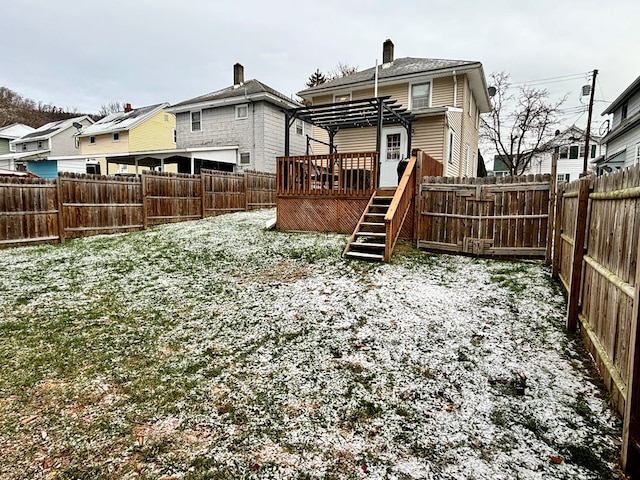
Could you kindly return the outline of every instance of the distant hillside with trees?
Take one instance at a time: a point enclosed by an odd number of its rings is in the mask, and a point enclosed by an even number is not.
[[[6,87],[0,87],[0,128],[15,123],[21,123],[36,128],[53,121],[58,121],[84,115],[76,110],[69,110],[52,105],[26,98],[14,91]],[[95,120],[100,116],[89,114]]]

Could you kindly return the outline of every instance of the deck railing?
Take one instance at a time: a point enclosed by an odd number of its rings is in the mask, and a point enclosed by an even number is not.
[[[416,188],[416,157],[411,157],[392,199],[390,206],[384,219],[385,225],[385,245],[384,262],[389,261],[405,219],[410,210],[411,203],[414,199]]]
[[[322,155],[277,157],[277,196],[335,196],[368,197],[376,190],[378,170],[377,154],[373,152],[359,152]]]

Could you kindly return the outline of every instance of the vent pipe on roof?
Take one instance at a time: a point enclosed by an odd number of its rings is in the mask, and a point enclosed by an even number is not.
[[[234,78],[234,85],[240,85],[244,83],[244,68],[240,63],[236,63],[233,68]]]
[[[124,108],[124,112],[127,113],[133,111],[131,103],[125,103]]]
[[[383,63],[388,63],[393,62],[394,58],[394,46],[393,42],[389,39],[387,39],[383,44]]]

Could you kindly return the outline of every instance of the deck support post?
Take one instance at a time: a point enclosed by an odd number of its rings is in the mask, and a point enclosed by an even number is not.
[[[381,164],[382,154],[381,147],[382,149],[382,139],[383,117],[383,107],[384,103],[382,99],[378,97],[377,100],[377,120],[376,127],[377,125],[376,144],[376,150],[378,158],[378,167],[376,183],[376,187],[380,185]]]

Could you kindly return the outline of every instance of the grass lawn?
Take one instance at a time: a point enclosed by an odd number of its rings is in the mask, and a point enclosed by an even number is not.
[[[62,244],[0,250],[0,479],[322,479],[597,479],[618,478],[615,465],[619,451],[620,423],[607,407],[606,394],[597,386],[580,343],[564,333],[564,298],[540,262],[512,262],[426,254],[403,244],[389,265],[341,259],[346,236],[329,234],[290,234],[261,228],[276,212],[268,210],[155,227],[143,232],[72,240]]]

